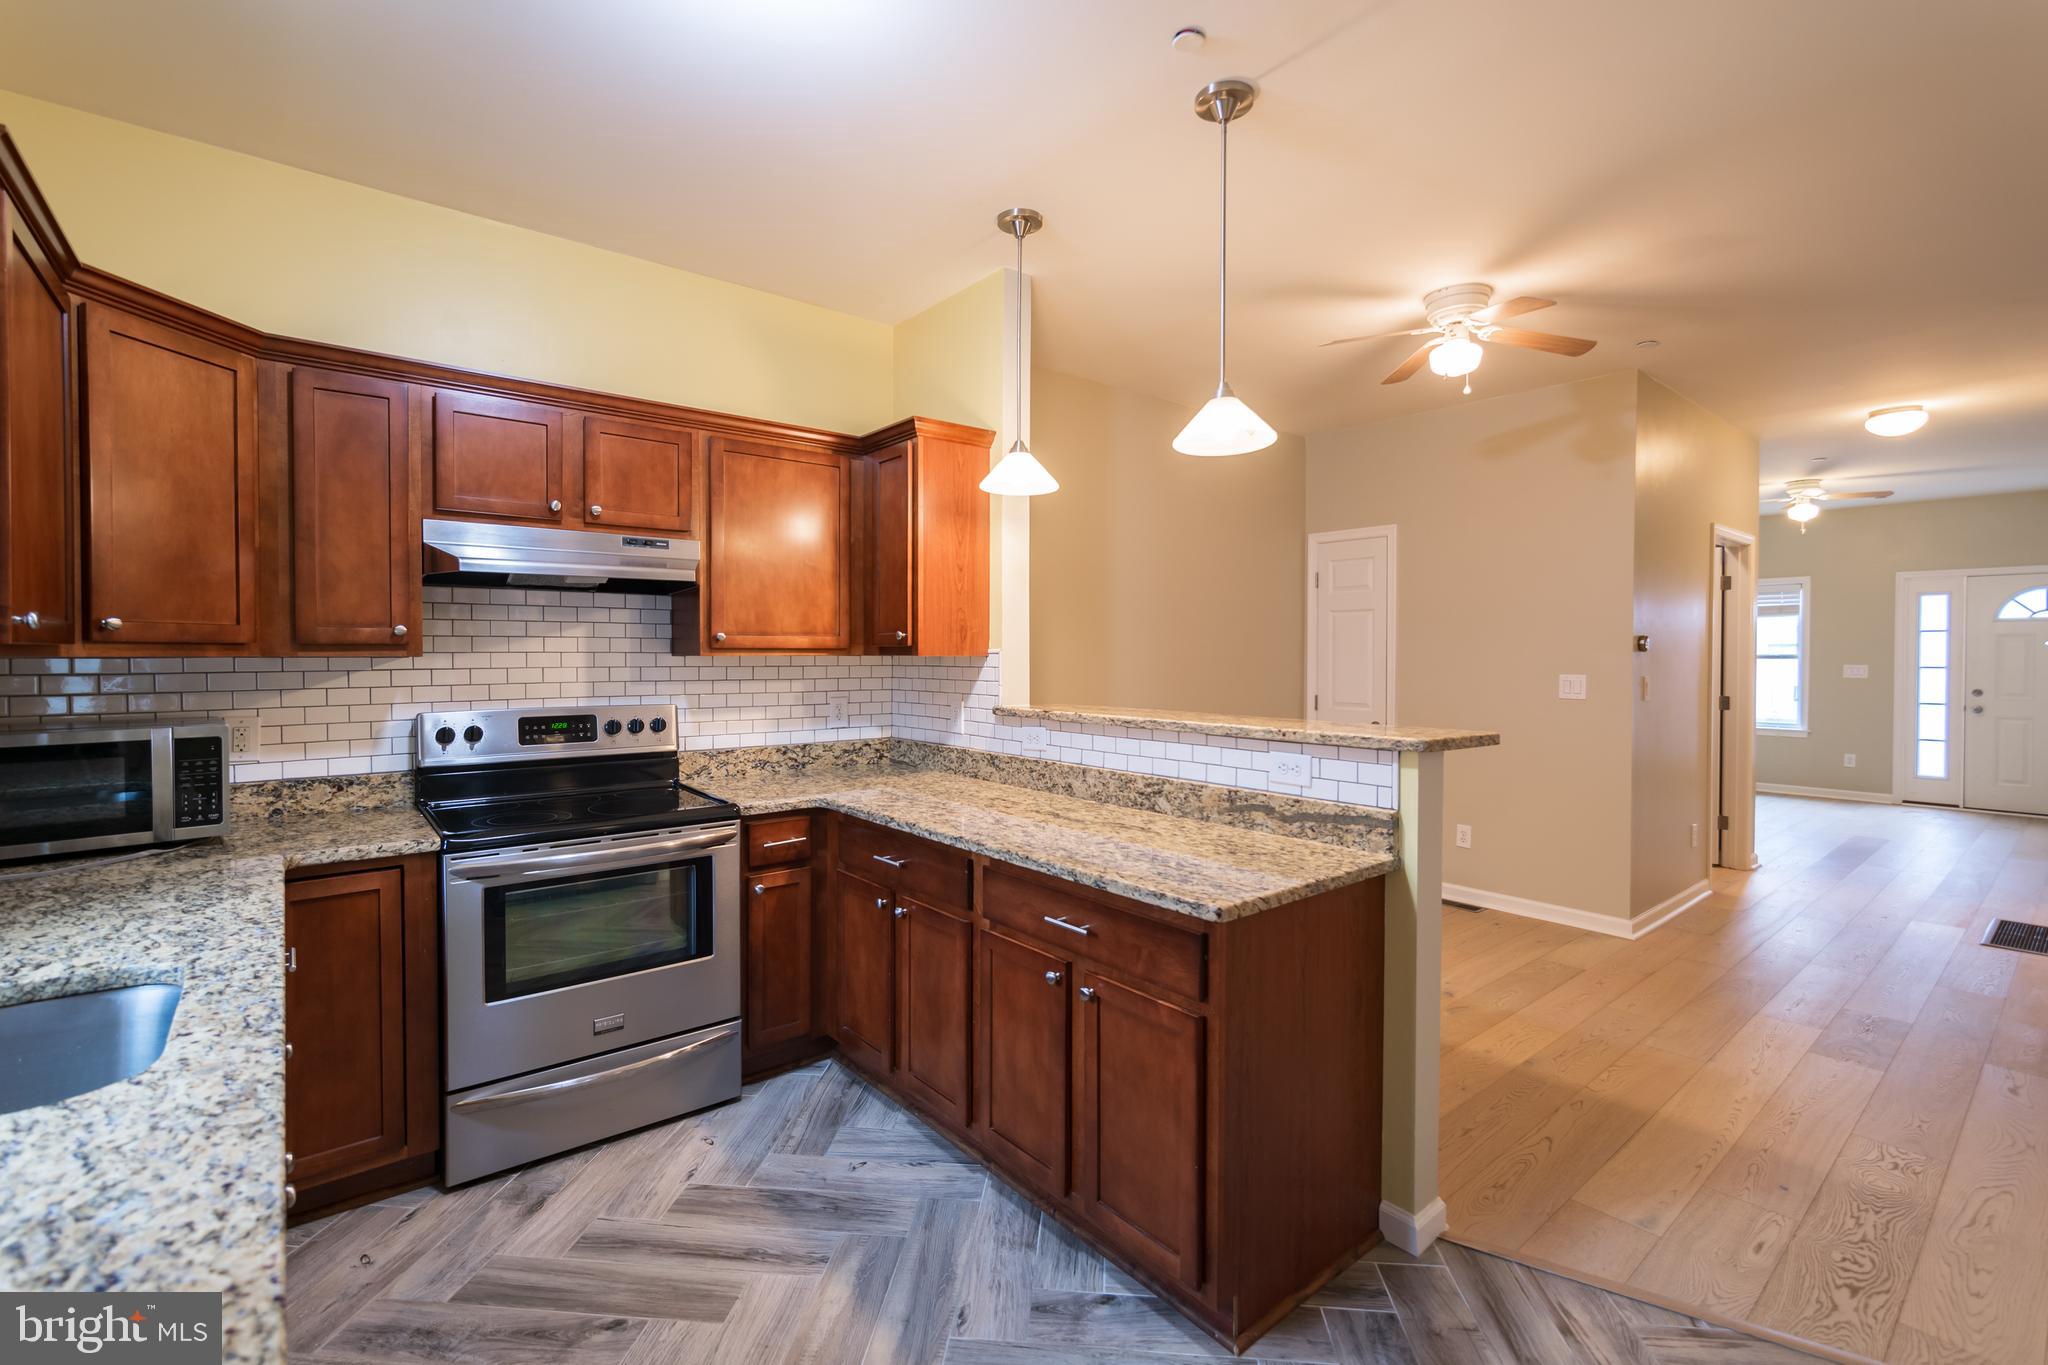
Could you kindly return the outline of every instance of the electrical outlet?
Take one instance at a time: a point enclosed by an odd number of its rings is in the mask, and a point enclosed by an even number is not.
[[[1455,828],[1455,841],[1457,847],[1468,849],[1472,847],[1472,827],[1468,824],[1457,824]]]
[[[1270,781],[1275,785],[1305,788],[1310,784],[1308,756],[1302,753],[1271,752],[1267,768]]]
[[[1587,698],[1587,675],[1558,675],[1558,698],[1563,699],[1583,700]]]
[[[827,696],[827,722],[828,728],[838,729],[847,727],[849,723],[850,696],[844,693],[834,693]]]
[[[1854,753],[1845,753],[1843,756],[1843,766],[1846,768],[1852,768],[1856,767],[1857,757]]]
[[[1697,822],[1693,822],[1690,827],[1691,845],[1694,848],[1698,848],[1700,844],[1701,825]]]
[[[1019,729],[1018,736],[1021,747],[1026,754],[1043,754],[1050,748],[1048,729],[1042,726],[1024,726]]]
[[[1842,670],[1842,677],[1850,679],[1867,679],[1869,675],[1869,666],[1865,664],[1844,664]]]
[[[230,757],[254,756],[257,748],[257,721],[252,717],[230,719],[228,723]]]

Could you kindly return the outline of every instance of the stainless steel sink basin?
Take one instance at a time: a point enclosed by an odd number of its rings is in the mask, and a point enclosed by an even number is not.
[[[140,1074],[160,1058],[182,990],[177,984],[148,983],[0,1006],[0,1114],[52,1103]]]

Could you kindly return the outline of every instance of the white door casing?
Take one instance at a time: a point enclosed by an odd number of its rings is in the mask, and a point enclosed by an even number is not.
[[[2048,573],[1971,576],[1967,595],[1966,660],[1964,672],[1965,803],[1971,807],[2048,815]]]
[[[1314,534],[1309,537],[1306,688],[1305,713],[1311,721],[1356,726],[1382,726],[1394,724],[1395,527],[1385,526]]]

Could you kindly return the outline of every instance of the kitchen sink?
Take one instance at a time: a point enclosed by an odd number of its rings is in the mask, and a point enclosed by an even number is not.
[[[146,983],[49,998],[0,1007],[0,1114],[53,1103],[141,1074],[161,1056],[182,989],[172,983]]]

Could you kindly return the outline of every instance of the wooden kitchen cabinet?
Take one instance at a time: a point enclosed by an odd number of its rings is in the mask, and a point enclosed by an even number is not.
[[[0,131],[0,369],[0,646],[60,645],[77,638],[70,315],[62,273],[71,264],[70,253],[11,143]]]
[[[564,521],[565,457],[565,411],[557,406],[444,388],[434,393],[431,503],[437,514],[555,524]]]
[[[1071,961],[991,929],[980,935],[980,988],[977,1045],[979,1080],[975,1114],[984,1139],[997,1160],[1047,1196],[1063,1200],[1069,1192],[1073,1057],[1071,1025],[1074,994]]]
[[[867,458],[867,510],[863,538],[868,650],[958,657],[988,652],[989,498],[977,485],[987,471],[992,432],[914,417],[871,437]]]
[[[709,509],[700,592],[676,594],[674,638],[679,653],[698,648],[705,652],[839,651],[851,647],[850,546],[851,470],[847,459],[837,454],[719,436],[709,441]]]
[[[439,1011],[437,859],[426,856],[294,873],[286,883],[285,925],[286,1151],[295,1216],[342,1198],[431,1173],[439,1147]]]
[[[965,1129],[971,1114],[973,924],[967,916],[899,897],[896,920],[898,1080],[901,1085],[933,1112]]]
[[[83,639],[119,646],[253,645],[257,636],[257,452],[255,446],[255,361],[250,355],[212,340],[101,304],[88,302],[83,311],[85,416],[85,563]]]
[[[300,647],[367,648],[386,654],[419,653],[421,636],[420,519],[413,513],[408,385],[365,376],[301,368],[293,372],[290,385],[291,575],[292,644]]]
[[[743,985],[744,1049],[751,1054],[809,1037],[813,1033],[812,962],[813,877],[809,866],[796,866],[749,873],[743,902],[745,971]]]
[[[894,900],[886,888],[843,871],[837,877],[834,943],[836,963],[834,994],[836,1039],[849,1059],[873,1073],[887,1075],[895,1066],[895,1022],[897,970]]]
[[[679,537],[700,537],[697,483],[703,433],[690,429],[591,415],[584,418],[581,518],[588,529],[652,532]]]

